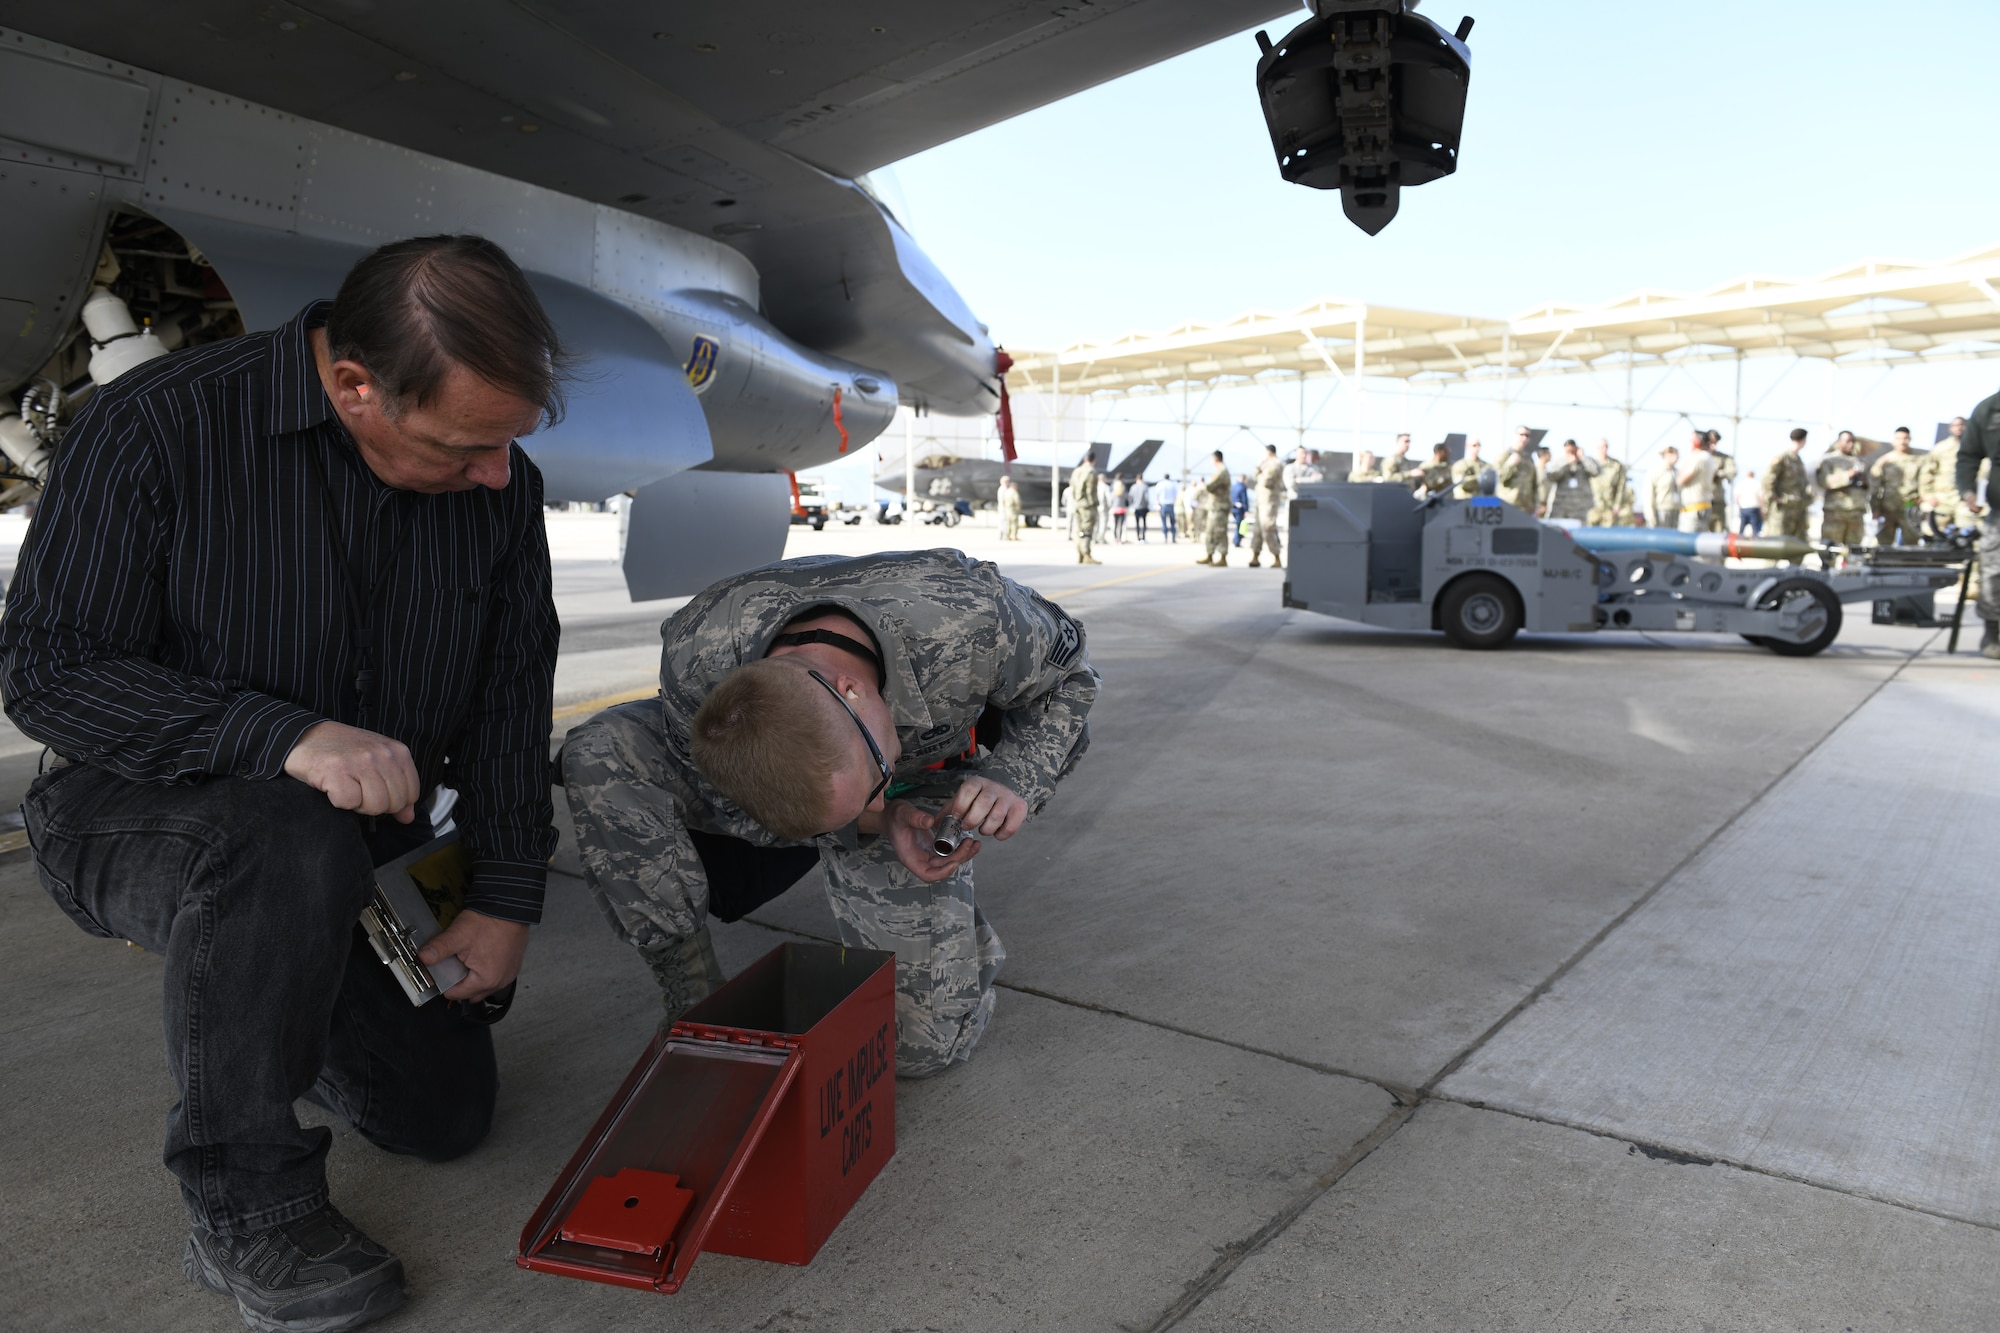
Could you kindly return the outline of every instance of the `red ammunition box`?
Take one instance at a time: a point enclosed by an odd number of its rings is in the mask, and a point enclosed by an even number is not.
[[[700,1250],[794,1264],[807,1264],[894,1152],[894,954],[828,945],[787,943],[761,959],[655,1037],[521,1233],[520,1267],[669,1293],[679,1290]]]

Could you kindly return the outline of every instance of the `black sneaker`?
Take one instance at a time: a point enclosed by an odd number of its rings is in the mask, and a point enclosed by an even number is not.
[[[196,1227],[190,1234],[182,1263],[185,1276],[208,1289],[234,1298],[245,1326],[260,1333],[337,1333],[362,1326],[398,1308],[404,1299],[404,1269],[400,1260],[366,1236],[329,1203],[310,1215],[243,1236],[213,1234]]]

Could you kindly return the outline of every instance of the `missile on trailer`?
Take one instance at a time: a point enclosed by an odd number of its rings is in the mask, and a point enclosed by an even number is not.
[[[1751,537],[1720,533],[1688,533],[1649,527],[1568,528],[1569,535],[1584,549],[1601,554],[1617,551],[1648,551],[1710,559],[1735,558],[1780,561],[1799,561],[1817,549],[1805,539],[1793,537]]]

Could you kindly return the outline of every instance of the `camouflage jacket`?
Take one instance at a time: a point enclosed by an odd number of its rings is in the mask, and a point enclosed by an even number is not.
[[[1597,470],[1590,483],[1594,507],[1609,510],[1620,510],[1632,507],[1633,497],[1626,468],[1623,463],[1615,459],[1594,460]]]
[[[1490,461],[1465,457],[1451,464],[1450,478],[1457,483],[1460,494],[1470,495],[1477,493],[1478,472],[1493,466]]]
[[[1732,456],[1719,450],[1712,450],[1712,456],[1715,461],[1715,468],[1711,480],[1711,490],[1710,501],[1718,509],[1726,506],[1728,493],[1726,488],[1738,475],[1734,460]]]
[[[1649,482],[1649,519],[1656,526],[1672,526],[1677,523],[1680,510],[1680,491],[1675,469],[1666,467],[1663,462],[1659,470],[1655,471]]]
[[[1498,494],[1502,500],[1533,514],[1541,502],[1540,476],[1531,458],[1516,450],[1508,452],[1497,467]]]
[[[1284,496],[1283,464],[1274,458],[1268,456],[1259,462],[1253,474],[1252,488],[1255,499],[1262,505],[1276,505]]]
[[[1868,506],[1869,490],[1867,471],[1858,458],[1835,451],[1822,458],[1815,469],[1815,482],[1823,491],[1823,508],[1835,512],[1852,512],[1865,510]]]
[[[1078,512],[1095,512],[1099,503],[1099,474],[1090,465],[1085,464],[1072,471],[1070,485],[1070,502],[1072,509]]]
[[[1871,469],[1874,492],[1878,506],[1908,507],[1917,504],[1919,497],[1919,472],[1924,457],[1913,453],[1899,453],[1892,448],[1876,460]]]
[[[1593,495],[1592,483],[1599,469],[1595,461],[1585,458],[1572,463],[1566,461],[1551,468],[1545,477],[1550,505],[1550,517],[1583,518],[1591,507]]]
[[[1204,501],[1212,507],[1219,506],[1225,510],[1229,507],[1232,482],[1231,475],[1225,465],[1218,465],[1217,469],[1203,485],[1202,489]]]
[[[963,753],[974,725],[989,704],[1001,713],[1001,738],[976,770],[1018,793],[1038,813],[1089,744],[1087,718],[1099,680],[1088,661],[1082,625],[1040,595],[1000,575],[995,566],[947,548],[852,557],[816,556],[787,560],[724,580],[698,595],[662,625],[661,690],[670,767],[665,777],[687,825],[767,846],[783,843],[710,785],[692,764],[690,738],[694,715],[717,683],[733,668],[764,656],[784,626],[812,608],[840,607],[869,627],[881,649],[887,680],[884,690],[902,745],[896,778],[913,781],[925,767]],[[853,845],[852,828],[818,838]]]
[[[1787,448],[1780,451],[1768,466],[1764,484],[1764,494],[1767,503],[1773,506],[1792,505],[1808,505],[1812,498],[1812,487],[1802,460],[1797,454]]]

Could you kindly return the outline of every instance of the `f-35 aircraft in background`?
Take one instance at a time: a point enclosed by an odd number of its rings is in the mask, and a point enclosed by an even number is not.
[[[1047,466],[983,459],[971,459],[945,454],[921,455],[914,469],[914,498],[948,507],[960,499],[979,509],[997,504],[999,478],[1010,471],[1021,493],[1023,518],[1032,526],[1051,513],[1050,470]],[[1164,441],[1152,439],[1142,442],[1114,467],[1104,468],[1104,476],[1136,479],[1152,462]],[[875,479],[876,487],[900,496],[905,492],[905,473],[899,468],[880,472]],[[1100,461],[1110,456],[1110,447],[1101,443],[1091,446]]]
[[[92,386],[172,349],[281,324],[374,246],[409,235],[471,230],[503,243],[527,271],[566,340],[589,360],[565,421],[526,440],[553,501],[630,495],[624,571],[634,598],[673,596],[782,553],[790,506],[785,473],[829,462],[872,441],[901,404],[954,416],[990,413],[998,402],[994,345],[984,326],[867,183],[869,170],[1285,13],[1285,0],[970,0],[696,6],[611,0],[433,0],[401,6],[354,0],[100,0],[86,5],[0,0],[0,440],[13,502],[28,498]]]

